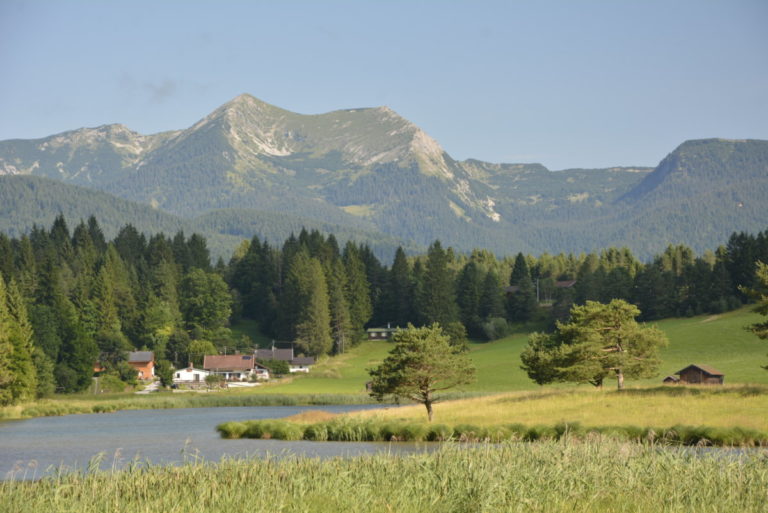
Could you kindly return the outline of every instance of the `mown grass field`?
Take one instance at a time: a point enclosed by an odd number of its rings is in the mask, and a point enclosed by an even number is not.
[[[558,442],[483,444],[470,447],[447,445],[436,452],[402,456],[382,454],[352,458],[317,459],[307,458],[231,460],[216,464],[191,464],[174,467],[140,467],[121,472],[74,473],[32,481],[0,481],[0,511],[19,513],[58,512],[162,512],[166,513],[207,512],[350,512],[392,513],[496,512],[587,513],[615,512],[638,513],[683,512],[765,512],[768,483],[764,451],[753,450],[742,453],[702,452],[599,440],[585,443]]]

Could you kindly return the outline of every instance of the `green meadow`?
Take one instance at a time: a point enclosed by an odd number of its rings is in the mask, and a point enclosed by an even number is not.
[[[255,388],[214,392],[201,394],[164,392],[140,396],[132,394],[103,394],[98,396],[87,393],[57,397],[32,403],[0,408],[0,418],[16,418],[77,413],[107,412],[123,409],[176,408],[211,406],[236,406],[351,403],[372,402],[365,392],[365,384],[369,379],[366,369],[375,366],[384,359],[392,346],[390,342],[372,341],[363,343],[340,356],[321,359],[308,375],[290,375],[276,382]],[[721,315],[664,320],[656,324],[669,336],[670,344],[662,353],[663,363],[658,378],[628,382],[628,386],[658,386],[663,377],[679,370],[691,363],[708,364],[725,373],[726,384],[768,384],[768,372],[761,367],[768,364],[768,344],[743,328],[761,317],[744,308]],[[591,390],[591,385],[558,384],[541,387],[534,384],[520,368],[519,356],[527,341],[526,328],[520,327],[521,332],[493,342],[471,342],[469,355],[477,369],[477,381],[463,389],[447,392],[446,397],[455,398],[507,392],[564,389]],[[269,341],[258,333],[258,326],[252,322],[241,322],[232,329],[256,339],[263,344]],[[606,390],[615,386],[607,380]]]
[[[748,307],[716,316],[703,316],[680,319],[671,319],[654,323],[667,334],[671,344],[662,351],[662,364],[659,377],[645,380],[628,381],[628,385],[654,386],[660,384],[663,377],[682,369],[692,363],[708,364],[725,373],[725,383],[744,384],[768,384],[768,372],[760,367],[768,364],[768,343],[762,341],[743,327],[759,320],[760,316],[751,312]],[[365,369],[377,365],[392,347],[391,343],[378,341],[363,343],[342,356],[328,359],[317,364],[308,375],[292,377],[289,383],[265,387],[259,392],[284,393],[324,393],[345,394],[364,393],[364,387],[369,378]],[[471,343],[469,355],[477,369],[477,381],[463,389],[471,393],[489,393],[539,389],[520,368],[520,354],[527,342],[528,333],[519,333],[496,341]],[[606,389],[615,385],[610,381],[606,381]],[[573,385],[554,385],[559,388]],[[591,389],[590,384],[580,386]]]

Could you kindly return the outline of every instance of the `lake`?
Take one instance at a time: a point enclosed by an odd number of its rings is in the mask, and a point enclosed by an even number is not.
[[[111,413],[46,417],[0,422],[0,479],[33,479],[49,473],[59,467],[70,469],[86,469],[90,460],[98,454],[103,453],[102,469],[121,468],[135,459],[156,464],[176,464],[193,460],[218,461],[224,457],[238,458],[294,455],[312,457],[352,456],[383,451],[406,453],[428,450],[425,444],[353,442],[324,442],[261,440],[223,440],[214,429],[220,423],[230,421],[287,417],[308,410],[321,410],[338,413],[381,407],[380,405],[344,405],[340,406],[291,406],[231,407],[149,410],[130,410]]]

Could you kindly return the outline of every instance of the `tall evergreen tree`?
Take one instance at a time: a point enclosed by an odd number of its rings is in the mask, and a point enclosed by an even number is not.
[[[457,281],[457,302],[460,313],[460,319],[470,336],[478,338],[482,336],[482,317],[480,312],[481,308],[481,303],[483,279],[481,271],[473,261],[469,261],[464,267],[459,274]]]
[[[385,313],[383,322],[392,323],[392,325],[403,327],[408,324],[416,321],[413,314],[414,292],[414,285],[411,271],[404,251],[401,246],[396,251],[392,266],[389,272],[388,280],[388,284],[385,288]]]
[[[13,348],[11,369],[14,377],[10,387],[12,397],[15,402],[30,400],[36,397],[37,383],[36,369],[33,360],[33,333],[31,324],[29,320],[25,303],[15,282],[11,281],[7,289],[7,310],[10,317],[10,337]]]
[[[507,311],[509,320],[515,322],[526,322],[532,320],[537,310],[538,306],[535,286],[534,286],[526,259],[522,253],[518,253],[510,278],[510,291],[507,296]]]
[[[347,277],[347,282],[346,295],[350,310],[350,315],[353,329],[355,333],[355,338],[353,343],[357,343],[362,337],[364,328],[366,324],[371,318],[373,311],[370,296],[370,290],[365,267],[358,250],[353,243],[348,242],[345,247],[343,257],[343,261]]]
[[[333,342],[330,335],[330,325],[331,321],[329,309],[329,302],[327,286],[320,262],[316,259],[310,259],[307,278],[308,294],[303,302],[304,308],[300,314],[299,321],[296,327],[296,343],[300,349],[311,355],[323,355],[329,353],[333,346]]]
[[[497,274],[492,270],[487,272],[482,285],[482,290],[480,300],[480,315],[483,319],[494,318],[502,318],[505,316],[504,303],[504,297],[500,281]]]
[[[456,302],[454,277],[450,267],[449,254],[443,249],[440,241],[435,241],[429,248],[423,276],[417,293],[416,309],[421,323],[425,325],[437,322],[442,326],[446,326],[451,323],[459,321],[458,308]]]
[[[337,258],[328,264],[329,268],[327,275],[328,292],[331,321],[331,332],[334,344],[334,352],[338,354],[345,352],[348,346],[353,339],[353,332],[350,311],[345,292],[347,285],[346,273],[341,258]]]

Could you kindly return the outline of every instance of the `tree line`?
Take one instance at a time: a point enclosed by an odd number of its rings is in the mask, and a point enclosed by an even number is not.
[[[439,324],[454,346],[461,348],[468,337],[491,340],[506,335],[514,323],[535,322],[540,326],[567,319],[573,305],[621,298],[640,307],[643,320],[728,310],[748,301],[740,287],[755,288],[755,261],[768,261],[768,233],[732,235],[726,246],[699,256],[685,246],[671,246],[651,261],[643,264],[627,249],[609,248],[598,253],[502,257],[481,249],[460,255],[435,240],[424,255],[409,256],[399,247],[390,266],[384,265],[367,245],[349,241],[341,248],[334,236],[303,230],[275,247],[257,237],[243,242],[226,264],[222,259],[212,266],[206,240],[198,234],[145,235],[128,224],[112,240],[107,241],[95,217],[78,223],[72,231],[61,214],[48,230],[37,226],[29,233],[13,239],[0,233],[0,272],[4,286],[0,292],[0,401],[6,403],[51,393],[80,391],[89,386],[96,360],[121,381],[131,381],[131,368],[124,362],[127,350],[154,350],[160,370],[201,362],[204,354],[252,350],[253,340],[233,333],[229,323],[243,318],[256,320],[262,333],[275,340],[293,342],[298,352],[310,355],[338,354],[365,339],[365,327]]]

